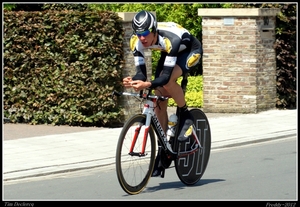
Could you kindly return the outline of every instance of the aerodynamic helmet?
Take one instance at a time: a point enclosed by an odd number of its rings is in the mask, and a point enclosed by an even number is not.
[[[132,20],[132,27],[135,33],[137,34],[141,34],[145,32],[146,31],[155,32],[157,28],[157,22],[155,16],[151,13],[147,11],[143,10],[136,14]]]

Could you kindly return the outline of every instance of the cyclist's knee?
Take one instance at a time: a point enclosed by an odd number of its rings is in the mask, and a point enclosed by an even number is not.
[[[172,72],[170,80],[171,79],[176,80],[178,78],[183,74],[183,71],[181,67],[179,66],[181,65],[176,64],[174,67],[173,71]]]
[[[170,79],[168,83],[167,84],[163,86],[166,91],[170,91],[171,90],[175,88],[173,87],[176,87],[180,84],[177,83],[177,79]]]

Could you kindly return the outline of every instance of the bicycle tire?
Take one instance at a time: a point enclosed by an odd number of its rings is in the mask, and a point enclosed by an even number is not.
[[[133,115],[124,125],[120,134],[117,146],[116,153],[116,170],[119,183],[125,192],[132,195],[140,193],[146,186],[151,176],[154,167],[156,152],[156,140],[155,135],[151,124],[148,132],[146,145],[145,156],[136,156],[129,155],[130,147],[133,139],[134,131],[137,125],[141,124],[141,129],[134,147],[134,152],[139,152],[141,151],[144,135],[143,131],[145,127],[144,127],[146,116],[141,114]]]
[[[202,110],[198,109],[192,109],[190,111],[194,118],[194,124],[196,128],[196,132],[198,136],[200,143],[204,147],[193,154],[182,157],[177,157],[175,161],[175,166],[176,172],[181,182],[187,185],[194,185],[200,180],[204,173],[206,169],[209,159],[210,155],[211,143],[211,135],[210,126],[207,118],[205,114]],[[190,138],[183,143],[177,142],[178,146],[177,151],[183,151],[188,148],[192,138]]]

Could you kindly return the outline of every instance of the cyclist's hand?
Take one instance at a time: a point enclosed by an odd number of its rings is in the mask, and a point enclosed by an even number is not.
[[[131,87],[132,87],[131,81],[132,83],[132,78],[130,77],[126,77],[123,79],[123,83],[124,87],[128,88]]]
[[[135,81],[131,81],[132,88],[136,91],[138,91],[142,90],[151,86],[151,83],[150,82],[146,82],[139,80],[133,80]]]

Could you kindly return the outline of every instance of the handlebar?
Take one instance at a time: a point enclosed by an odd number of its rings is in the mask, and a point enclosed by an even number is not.
[[[145,99],[147,100],[151,100],[153,99],[157,100],[164,101],[169,99],[169,97],[163,96],[154,95],[150,94],[151,90],[149,89],[148,88],[148,93],[143,93],[143,90],[139,91],[141,92],[139,93],[123,92],[113,91],[113,94],[111,95],[121,96],[123,95],[132,96]]]

